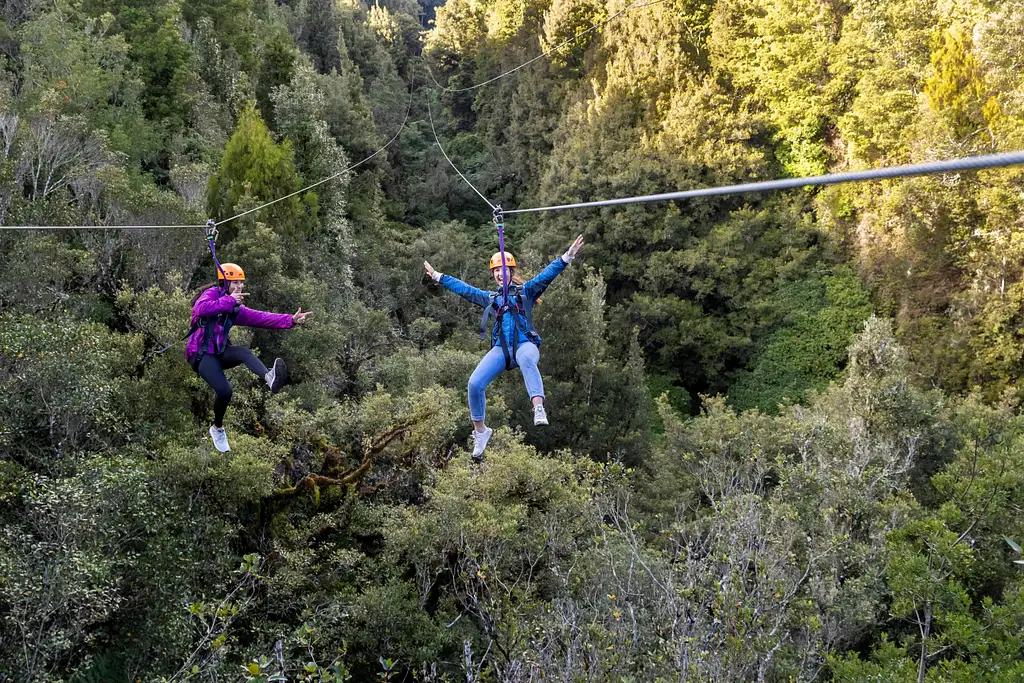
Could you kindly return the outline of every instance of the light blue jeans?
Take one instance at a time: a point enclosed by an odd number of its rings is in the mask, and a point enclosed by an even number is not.
[[[475,421],[483,421],[485,417],[486,400],[485,391],[488,385],[505,370],[505,359],[500,345],[495,345],[481,360],[470,377],[468,384],[468,395],[471,419]],[[520,369],[528,393],[531,399],[535,397],[544,397],[543,382],[538,368],[539,350],[535,343],[523,342],[516,350],[516,364]]]

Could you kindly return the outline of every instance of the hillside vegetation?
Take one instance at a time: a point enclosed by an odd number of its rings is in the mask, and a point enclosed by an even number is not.
[[[1024,0],[651,0],[450,0],[442,5],[360,0],[6,0],[0,4],[0,224],[7,226],[219,226],[217,256],[245,267],[250,306],[267,311],[313,310],[311,324],[289,331],[233,329],[234,342],[288,362],[292,383],[276,395],[243,369],[228,372],[235,392],[226,420],[233,450],[217,454],[208,437],[214,394],[184,361],[184,336],[195,294],[216,276],[202,228],[0,231],[0,682],[299,681],[664,681],[1009,682],[1024,679],[1024,417],[1024,170],[1017,168],[751,195],[508,216],[505,240],[528,276],[536,274],[582,232],[587,245],[535,308],[550,427],[535,427],[518,372],[490,385],[487,421],[496,429],[482,466],[470,463],[466,381],[487,347],[477,339],[480,311],[430,282],[422,261],[483,288],[497,243],[489,206],[453,171],[433,136],[481,193],[510,210],[1024,149]],[[619,13],[607,23],[509,75],[475,88]]]

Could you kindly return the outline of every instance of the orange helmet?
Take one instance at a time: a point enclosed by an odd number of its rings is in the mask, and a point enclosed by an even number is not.
[[[491,258],[489,264],[489,269],[492,270],[502,267],[502,252],[496,252]],[[504,252],[506,264],[507,267],[512,268],[516,268],[517,266],[514,256],[509,252]]]
[[[222,263],[220,272],[218,270],[218,280],[237,281],[245,280],[245,274],[241,267],[233,263]]]

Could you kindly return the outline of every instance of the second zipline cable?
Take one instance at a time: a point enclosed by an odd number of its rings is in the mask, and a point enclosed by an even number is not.
[[[501,79],[557,51],[587,34],[611,22],[629,11],[659,4],[667,0],[655,0],[645,3],[637,2],[627,6],[602,21],[587,28],[546,51],[517,66],[491,78],[471,86],[460,88],[449,88],[442,85],[437,81],[425,60],[424,65],[429,76],[436,86],[444,92],[451,93],[459,93],[474,90]]]
[[[412,103],[412,86],[410,86],[409,100],[406,113],[402,123],[395,135],[383,146],[365,158],[341,170],[306,187],[253,208],[215,223],[215,225],[219,226],[300,194],[333,180],[371,160],[383,151],[387,150],[403,131],[408,121]]]
[[[214,227],[219,226],[270,206],[284,200],[308,191],[332,180],[364,164],[389,148],[398,138],[406,126],[411,110],[413,91],[410,85],[409,100],[406,113],[402,123],[395,135],[385,144],[367,157],[331,175],[301,189],[220,221],[213,222]],[[127,229],[150,230],[185,229],[210,228],[210,221],[206,224],[156,225],[77,225],[57,226],[51,225],[29,226],[8,226],[0,225],[0,230],[106,230]]]
[[[428,111],[428,115],[432,131],[437,145],[447,161],[460,176],[492,210],[497,209],[496,205],[489,201],[468,179],[454,163],[448,155],[441,144],[434,125],[430,103],[428,97],[427,101]]]

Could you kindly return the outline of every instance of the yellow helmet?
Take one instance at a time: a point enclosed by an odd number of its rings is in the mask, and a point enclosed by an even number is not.
[[[220,272],[218,270],[218,280],[225,280],[229,281],[244,280],[245,276],[244,272],[241,267],[233,263],[222,263]]]
[[[489,269],[492,270],[502,267],[502,252],[496,252],[491,258],[489,264]],[[507,267],[512,268],[516,268],[517,266],[514,256],[509,252],[504,252],[506,264]]]

